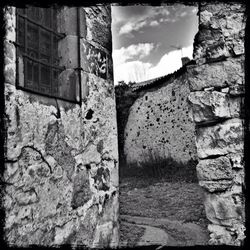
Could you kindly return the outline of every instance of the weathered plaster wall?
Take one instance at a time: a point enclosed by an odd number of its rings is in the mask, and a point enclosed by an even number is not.
[[[15,38],[15,8],[9,7],[5,13],[7,33],[5,39],[5,88],[6,146],[6,168],[4,174],[4,180],[8,183],[5,187],[4,205],[6,213],[5,236],[7,243],[19,246],[25,246],[33,244],[44,245],[70,244],[97,247],[118,246],[118,156],[116,114],[113,81],[111,49],[111,11],[109,6],[81,8],[81,66],[82,100],[81,105],[41,96],[16,89],[15,84],[16,77]],[[77,61],[74,44],[78,38],[74,28],[75,16],[69,14],[76,8],[68,8],[64,7],[60,27],[65,30],[67,35],[59,45],[59,49],[64,55],[63,59],[68,71],[59,77],[61,81],[68,81],[67,73],[74,74]]]
[[[216,4],[201,4],[199,10],[200,20],[199,27],[199,31],[196,35],[194,47],[194,58],[197,64],[189,67],[189,80],[191,91],[189,99],[193,112],[193,119],[196,125],[196,143],[199,160],[197,167],[197,172],[200,185],[205,189],[205,206],[207,217],[211,223],[208,227],[210,234],[210,244],[218,244],[241,245],[244,238],[244,223],[245,217],[243,188],[244,190],[244,174],[243,151],[244,141],[243,114],[242,109],[245,91],[244,84],[244,47],[245,25],[246,18],[245,13],[245,6],[241,4],[229,4],[220,3]]]
[[[161,158],[165,159],[171,157],[176,161],[184,163],[196,159],[196,150],[194,138],[194,124],[191,119],[187,102],[187,98],[190,92],[186,74],[184,73],[177,77],[173,77],[165,82],[161,87],[150,89],[147,91],[143,91],[141,95],[130,108],[129,115],[124,134],[125,139],[124,148],[126,159],[128,164],[134,163],[149,162],[155,157],[157,159]]]

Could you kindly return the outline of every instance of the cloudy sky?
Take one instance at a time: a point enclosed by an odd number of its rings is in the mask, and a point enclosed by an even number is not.
[[[178,4],[171,6],[147,6],[143,5],[123,6],[112,6],[112,28],[113,50],[114,78],[115,84],[122,80],[126,82],[133,81],[138,82],[162,76],[173,72],[181,67],[181,59],[182,55],[192,58],[193,48],[192,46],[194,37],[198,30],[198,23],[197,8]],[[175,48],[176,47],[182,47],[182,50]]]

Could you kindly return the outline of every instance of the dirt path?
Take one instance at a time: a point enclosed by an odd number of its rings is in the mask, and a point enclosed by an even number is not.
[[[203,199],[201,189],[196,183],[176,182],[161,182],[149,183],[143,179],[131,178],[127,180],[123,180],[120,191],[120,207],[121,245],[129,246],[146,245],[188,246],[199,245],[207,245],[209,236],[203,203]]]
[[[163,230],[159,228],[150,226],[140,225],[140,226],[145,228],[146,229],[143,236],[140,239],[137,245],[139,246],[156,245],[161,245],[174,246],[177,244],[175,240]]]
[[[122,247],[130,246],[133,247],[140,246],[159,245],[176,246],[177,244],[175,240],[162,229],[156,227],[144,225],[142,224],[136,224],[136,226],[144,229],[142,235],[135,242],[131,243],[131,241],[127,240],[123,241],[120,243]],[[133,223],[123,222],[123,225],[126,225],[133,230],[134,225]]]
[[[122,223],[127,223],[132,224],[146,228],[143,235],[138,242],[139,245],[150,245],[155,244],[159,245],[176,246],[183,246],[202,245],[206,245],[208,240],[208,235],[206,231],[201,227],[196,224],[192,223],[183,223],[179,221],[174,221],[164,218],[155,219],[155,218],[144,217],[124,215],[120,215],[120,220],[121,218]]]

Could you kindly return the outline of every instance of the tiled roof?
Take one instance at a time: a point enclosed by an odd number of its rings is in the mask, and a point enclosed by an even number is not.
[[[193,59],[176,71],[170,74],[156,78],[141,82],[135,83],[132,86],[131,84],[132,91],[134,91],[147,88],[154,87],[158,85],[159,85],[167,80],[168,80],[173,77],[176,77],[183,73],[186,69],[186,66],[191,64],[195,64],[194,63]]]
[[[134,90],[136,90],[142,88],[146,86],[147,86],[151,85],[157,81],[161,80],[159,79],[163,79],[167,76],[166,75],[161,77],[156,78],[141,82],[135,83],[130,87]]]

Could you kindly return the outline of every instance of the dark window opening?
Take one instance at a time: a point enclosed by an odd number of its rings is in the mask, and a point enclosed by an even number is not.
[[[30,6],[26,8],[17,8],[17,49],[18,67],[17,87],[47,96],[68,100],[68,101],[79,102],[78,94],[76,92],[72,95],[65,95],[62,91],[66,88],[59,84],[65,84],[58,81],[60,73],[66,68],[59,65],[58,46],[58,42],[66,36],[58,32],[57,16],[59,8],[54,7],[46,8],[42,8]],[[70,86],[70,92],[75,91],[75,86]]]

